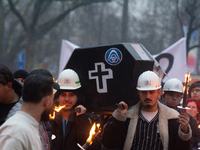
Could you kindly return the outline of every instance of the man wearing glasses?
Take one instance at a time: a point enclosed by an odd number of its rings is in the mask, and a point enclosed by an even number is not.
[[[200,81],[195,81],[197,82],[192,83],[189,89],[189,96],[192,98],[194,98],[200,101]]]

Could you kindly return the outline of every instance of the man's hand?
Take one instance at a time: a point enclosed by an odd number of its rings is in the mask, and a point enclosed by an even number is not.
[[[80,112],[76,112],[76,116],[86,113],[87,109],[83,106],[81,105],[79,105],[75,108],[79,108],[81,111]]]
[[[183,112],[179,115],[180,119],[179,117],[179,122],[181,125],[181,131],[186,134],[189,132],[188,124],[189,124],[190,119],[188,115],[184,112]]]
[[[118,104],[122,104],[124,107],[124,109],[117,109],[117,111],[124,115],[127,113],[128,105],[124,102],[122,101]]]

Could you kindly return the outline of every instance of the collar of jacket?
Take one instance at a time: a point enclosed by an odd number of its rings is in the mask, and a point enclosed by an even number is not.
[[[62,127],[62,113],[60,112],[56,112],[56,115],[54,120],[58,125],[61,129]],[[76,113],[72,112],[69,117],[68,121],[69,123],[74,122],[75,114]]]
[[[160,135],[162,142],[164,150],[168,150],[169,135],[168,130],[168,120],[171,119],[178,119],[178,117],[179,113],[175,110],[168,107],[162,104],[158,101],[159,119],[159,129]],[[129,118],[130,118],[130,122],[128,128],[127,134],[124,146],[124,150],[130,150],[132,145],[133,140],[135,133],[136,128],[138,119],[138,116],[140,109],[141,102],[139,101],[136,105],[131,107],[127,112],[126,117]]]

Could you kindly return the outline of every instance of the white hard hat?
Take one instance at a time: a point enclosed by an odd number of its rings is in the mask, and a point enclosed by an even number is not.
[[[182,82],[178,79],[177,78],[174,78],[170,79],[165,83],[163,87],[163,91],[171,91],[176,92],[183,93],[183,86]]]
[[[157,74],[152,71],[146,71],[142,73],[138,78],[137,86],[136,88],[141,91],[147,91],[156,90],[161,88],[161,85],[160,80]]]
[[[59,75],[58,80],[57,78],[57,82],[60,86],[60,89],[63,90],[73,90],[77,89],[81,87],[81,84],[78,76],[76,72],[71,69],[66,69],[62,71]]]

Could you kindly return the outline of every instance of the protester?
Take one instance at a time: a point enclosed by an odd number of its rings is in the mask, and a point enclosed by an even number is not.
[[[162,150],[160,149],[169,150],[175,150],[179,149],[184,150],[189,150],[189,140],[191,139],[192,133],[189,123],[189,117],[184,113],[179,114],[176,110],[170,108],[162,104],[158,101],[160,97],[161,93],[161,87],[160,80],[156,73],[149,71],[145,71],[139,76],[136,89],[137,88],[140,100],[137,104],[128,109],[128,105],[124,102],[119,103],[124,105],[125,109],[116,109],[113,113],[111,119],[105,127],[103,136],[102,140],[104,148],[122,149],[127,150],[134,149],[138,149],[142,150],[147,149],[151,149]]]
[[[183,85],[182,83],[179,79],[175,78],[171,78],[173,79],[169,79],[164,85],[163,88],[163,92],[162,97],[164,98],[164,102],[167,106],[176,110],[177,110],[177,106],[179,106],[182,98],[183,98]]]
[[[60,86],[59,88],[59,84],[56,83],[54,78],[50,72],[48,70],[44,69],[34,69],[36,70],[32,70],[29,75],[31,75],[35,74],[48,76],[52,78],[54,82],[54,91],[55,93],[58,89],[59,91]]]
[[[200,81],[195,81],[197,82],[192,83],[190,87],[189,88],[188,93],[189,91],[189,96],[190,98],[194,98],[200,101]]]
[[[81,84],[79,78],[77,74],[74,70],[70,69],[65,69],[60,73],[57,81],[60,86],[60,90],[57,91],[54,99],[56,106],[65,106],[60,112],[56,113],[55,119],[51,120],[53,138],[54,137],[56,138],[52,140],[54,150],[65,150],[63,149],[72,150],[80,150],[80,147],[77,146],[77,144],[83,145],[86,141],[89,136],[89,132],[92,126],[91,120],[89,118],[86,114],[87,109],[83,106],[85,102],[84,96],[83,95],[81,91]],[[98,149],[93,144],[87,149]],[[75,109],[80,109],[80,112],[76,112]]]
[[[16,111],[20,110],[23,99],[19,97],[21,97],[22,84],[16,80],[15,80],[13,75],[9,68],[2,64],[0,64],[0,115],[0,126],[4,123],[6,119],[7,119],[13,115],[14,115]]]
[[[40,138],[38,129],[39,127],[39,121],[48,121],[51,108],[52,108],[54,94],[53,96],[53,81],[51,77],[49,77],[38,75],[33,75],[28,77],[27,78],[24,83],[22,93],[23,101],[21,109],[17,112],[4,123],[0,128],[0,145],[2,150],[9,150],[13,149],[24,150],[42,150],[42,146]]]
[[[179,79],[175,78],[171,78],[173,79],[169,79],[164,85],[163,88],[163,92],[162,96],[165,102],[165,105],[176,110],[180,113],[181,113],[181,109],[176,107],[181,105],[180,104],[180,103],[183,97],[183,86],[182,82]],[[189,116],[190,120],[189,124],[190,124],[192,131],[192,139],[190,143],[190,150],[197,149],[199,148],[198,144],[200,141],[200,131],[198,127],[198,125],[196,121],[190,113],[187,113],[188,116]],[[187,110],[185,111],[187,112]]]
[[[186,105],[186,106],[190,108],[191,109],[187,109],[186,112],[192,116],[193,116],[193,117],[196,121],[199,126],[200,122],[200,118],[199,114],[200,110],[200,103],[197,99],[193,98],[189,98],[188,100],[187,98]]]
[[[24,82],[24,81],[29,74],[26,70],[22,69],[20,69],[16,71],[12,74],[14,74],[14,78],[16,79],[23,84]]]
[[[40,138],[42,142],[43,148],[43,150],[47,150],[52,149],[52,145],[51,141],[52,131],[51,125],[49,121],[45,122],[44,121],[40,121],[39,126],[39,130]],[[52,75],[48,70],[42,69],[36,69],[32,71],[31,71],[29,75],[40,75],[52,78],[53,80],[54,81],[54,79]],[[53,83],[53,88],[54,92],[58,90],[59,90],[59,86],[58,84],[54,82],[54,85]]]

